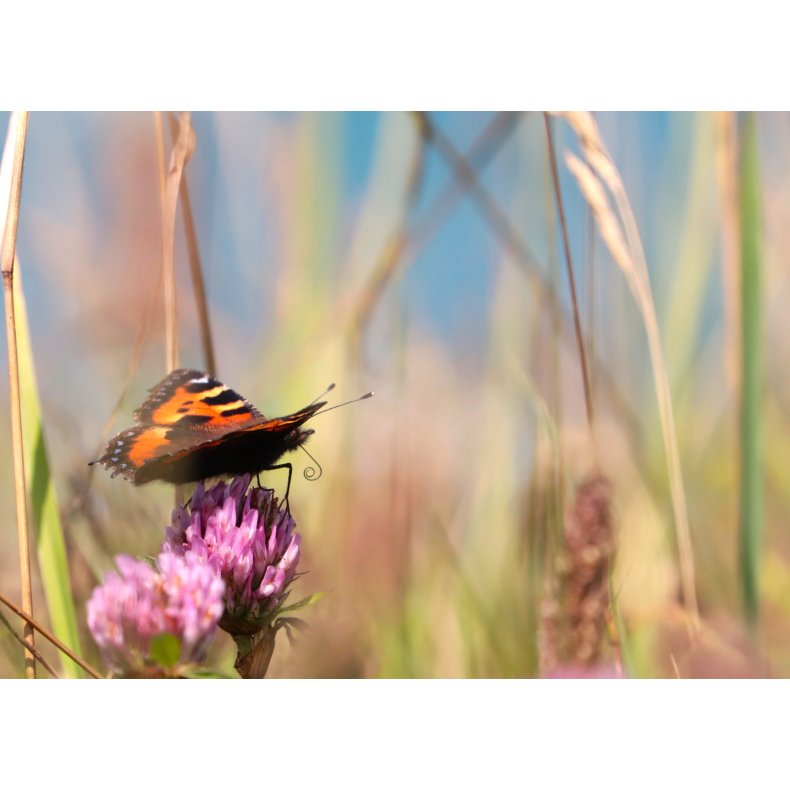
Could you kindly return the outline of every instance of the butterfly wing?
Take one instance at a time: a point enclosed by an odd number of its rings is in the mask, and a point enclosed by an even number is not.
[[[176,443],[171,444],[172,452],[157,454],[143,464],[134,474],[134,482],[138,485],[155,480],[162,480],[174,483],[186,483],[218,476],[254,473],[273,466],[284,453],[299,446],[312,434],[312,430],[299,430],[300,426],[326,404],[322,402],[313,404],[291,415],[267,420],[263,418],[255,423],[214,436],[207,433],[203,441],[178,448]]]
[[[187,450],[245,426],[265,419],[252,405],[236,392],[207,374],[194,369],[179,369],[172,372],[149,391],[149,395],[133,416],[140,425],[118,434],[109,441],[102,456],[96,461],[116,475],[134,480],[139,470],[158,458]]]
[[[174,371],[149,391],[149,397],[134,414],[135,421],[143,425],[152,425],[207,429],[225,432],[264,417],[249,402],[233,390],[208,374],[192,369],[180,369]]]
[[[157,479],[175,483],[190,482],[213,476],[262,469],[274,463],[280,455],[304,441],[310,433],[301,431],[286,440],[291,431],[301,425],[325,404],[313,404],[291,415],[268,420],[239,394],[208,374],[192,369],[175,370],[149,391],[149,396],[134,415],[139,425],[113,437],[96,463],[102,463],[112,474],[130,479],[137,485]]]

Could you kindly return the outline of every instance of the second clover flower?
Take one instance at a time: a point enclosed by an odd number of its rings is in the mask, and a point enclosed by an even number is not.
[[[178,677],[185,666],[202,662],[223,612],[224,583],[215,572],[191,556],[180,557],[170,553],[161,553],[154,565],[122,555],[115,558],[118,572],[112,571],[106,574],[103,584],[95,589],[87,605],[89,627],[105,659],[114,671],[122,675],[154,677],[170,676]],[[176,653],[163,665],[154,641],[167,635],[175,640]]]

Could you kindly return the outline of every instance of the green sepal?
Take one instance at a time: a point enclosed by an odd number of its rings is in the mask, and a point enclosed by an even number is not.
[[[163,633],[152,638],[150,646],[150,657],[160,666],[167,669],[172,669],[177,663],[179,659],[181,651],[181,643],[178,637],[170,633]]]
[[[325,595],[323,591],[314,593],[302,599],[291,605],[279,608],[277,611],[278,616],[285,613],[299,610],[315,603]]]

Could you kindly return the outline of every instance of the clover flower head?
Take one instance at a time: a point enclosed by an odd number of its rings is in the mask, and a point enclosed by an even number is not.
[[[285,599],[288,587],[295,576],[300,556],[300,535],[295,532],[295,522],[286,508],[280,506],[272,490],[260,487],[250,487],[250,475],[244,475],[234,479],[230,484],[221,482],[208,489],[199,483],[188,505],[173,510],[172,525],[167,529],[162,551],[176,556],[189,557],[213,569],[225,582],[225,614],[221,628],[231,623],[244,625],[252,632],[270,622]]]
[[[106,574],[103,584],[95,589],[87,605],[88,626],[107,663],[115,670],[133,674],[156,674],[159,668],[152,654],[153,640],[168,633],[178,640],[179,654],[173,658],[173,668],[201,661],[215,632],[223,611],[224,582],[212,569],[194,557],[161,553],[154,566],[124,555],[116,556],[117,572],[111,571]]]

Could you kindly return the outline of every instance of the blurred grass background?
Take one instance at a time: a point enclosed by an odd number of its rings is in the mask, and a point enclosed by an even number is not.
[[[577,350],[569,335],[570,302],[541,114],[439,113],[421,119],[409,114],[197,114],[191,117],[198,145],[187,169],[221,379],[270,415],[294,411],[335,380],[339,400],[373,389],[377,397],[316,419],[309,448],[325,469],[319,482],[305,482],[299,471],[309,460],[296,455],[292,508],[305,540],[297,597],[323,589],[327,594],[304,614],[312,629],[293,646],[279,639],[270,677],[528,677],[540,674],[540,621],[574,487],[594,469]],[[701,629],[690,635],[683,609],[667,466],[644,327],[628,285],[592,224],[589,209],[563,157],[580,144],[566,122],[554,121],[562,191],[590,370],[601,468],[611,482],[615,553],[609,587],[625,669],[634,677],[790,675],[790,539],[788,532],[790,393],[782,362],[787,356],[786,267],[790,118],[775,113],[741,119],[707,113],[606,113],[596,119],[622,177],[646,254],[670,384],[693,544]],[[39,114],[30,117],[17,250],[24,286],[52,487],[45,513],[62,521],[73,602],[85,657],[101,663],[84,622],[85,602],[116,554],[156,554],[173,501],[171,488],[155,485],[139,489],[86,466],[97,452],[141,338],[139,369],[110,433],[129,427],[134,409],[164,373],[159,185],[152,114]],[[18,600],[10,426],[0,418],[0,590]],[[180,216],[176,236],[181,364],[204,365]],[[0,677],[24,674],[20,646],[0,628]],[[33,561],[37,618],[50,623],[42,580],[45,560]],[[214,665],[232,669],[233,645],[220,633],[211,653]],[[538,270],[562,306],[557,311],[534,284]],[[740,182],[749,183],[751,199],[732,206]],[[8,385],[0,387],[0,413],[8,415]],[[41,639],[38,647],[59,666],[55,652]],[[762,357],[765,370],[738,363]]]

